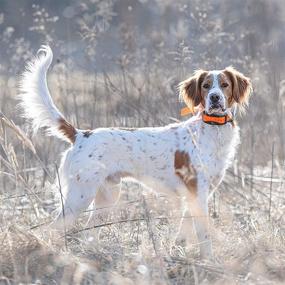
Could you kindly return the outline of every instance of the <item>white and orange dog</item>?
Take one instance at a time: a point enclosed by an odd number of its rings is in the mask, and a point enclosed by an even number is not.
[[[161,127],[132,129],[114,128],[99,128],[91,131],[77,129],[69,123],[55,106],[49,92],[46,79],[47,71],[52,61],[53,55],[50,47],[44,46],[39,50],[38,55],[28,66],[21,80],[20,94],[21,104],[26,118],[31,120],[35,132],[40,128],[47,128],[50,134],[55,135],[69,142],[71,146],[63,155],[60,166],[59,173],[64,201],[65,222],[71,225],[78,216],[80,212],[88,207],[95,200],[95,205],[114,196],[114,185],[118,185],[122,178],[131,177],[155,190],[159,188],[186,197],[192,213],[195,217],[195,225],[202,257],[207,258],[212,257],[212,247],[207,225],[208,207],[207,203],[209,191],[220,184],[225,172],[232,160],[239,140],[239,130],[232,118],[233,111],[238,107],[243,108],[248,102],[252,87],[249,79],[231,67],[222,70],[208,71],[200,70],[195,72],[192,76],[179,84],[180,94],[191,111],[198,110],[197,114],[186,121]],[[64,218],[61,213],[59,219]]]

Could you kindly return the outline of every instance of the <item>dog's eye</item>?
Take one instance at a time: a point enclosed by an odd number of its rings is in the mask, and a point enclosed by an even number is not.
[[[223,88],[225,88],[229,86],[229,84],[227,83],[222,83],[221,86]]]
[[[206,82],[203,86],[203,88],[208,89],[210,88],[210,85],[207,83]]]

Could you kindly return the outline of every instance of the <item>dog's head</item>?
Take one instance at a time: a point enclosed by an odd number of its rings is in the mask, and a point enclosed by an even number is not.
[[[239,106],[242,111],[248,103],[248,100],[252,90],[252,85],[249,78],[248,78],[236,70],[232,67],[228,67],[223,70],[208,71],[202,70],[198,70],[189,78],[179,84],[180,95],[192,112],[194,112],[194,108],[200,106],[209,114],[218,114],[225,113],[226,110],[235,106]]]

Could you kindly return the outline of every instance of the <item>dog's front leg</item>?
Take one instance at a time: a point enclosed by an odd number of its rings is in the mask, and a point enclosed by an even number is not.
[[[200,254],[203,259],[213,259],[212,244],[209,228],[208,205],[208,199],[209,185],[205,182],[206,180],[198,178],[197,188],[197,192],[191,194],[191,197],[189,197],[190,205],[190,211],[192,216],[193,216],[196,234],[199,242],[200,248]]]

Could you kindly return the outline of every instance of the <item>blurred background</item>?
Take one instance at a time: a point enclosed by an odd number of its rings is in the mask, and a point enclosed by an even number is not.
[[[0,73],[2,78],[1,89],[8,90],[15,85],[14,79],[23,71],[25,62],[34,54],[41,44],[50,44],[55,54],[54,66],[51,75],[57,76],[58,98],[61,109],[71,116],[74,112],[74,107],[68,108],[70,104],[78,104],[76,123],[80,126],[88,122],[92,127],[115,124],[114,120],[125,117],[125,121],[120,123],[128,124],[129,118],[134,126],[133,118],[139,125],[151,125],[169,122],[169,117],[179,118],[179,104],[177,94],[177,83],[188,76],[197,68],[220,69],[232,65],[253,79],[254,92],[248,114],[242,119],[243,141],[240,159],[253,159],[256,163],[266,165],[269,160],[273,141],[275,141],[275,151],[280,161],[284,161],[284,96],[285,35],[284,30],[285,8],[282,0],[266,1],[259,0],[241,1],[195,1],[142,0],[42,1],[1,1],[0,3],[0,26],[1,56]],[[14,106],[14,99],[2,92],[0,101],[2,108],[11,100]],[[95,108],[105,102],[109,105],[104,108]],[[88,103],[84,105],[83,95],[88,99]]]
[[[60,160],[60,153],[68,146],[54,138],[47,138],[40,134],[33,137],[27,123],[23,121],[16,106],[18,81],[27,61],[31,59],[42,44],[49,44],[54,51],[54,59],[48,78],[51,94],[57,106],[76,127],[85,128],[120,126],[134,127],[141,126],[159,126],[185,119],[180,117],[180,109],[185,105],[178,99],[177,84],[192,74],[195,69],[222,69],[231,65],[252,79],[254,90],[247,113],[237,118],[241,129],[241,144],[234,162],[219,190],[210,204],[212,216],[221,232],[231,232],[231,236],[225,243],[225,236],[216,239],[216,252],[223,260],[228,258],[231,251],[235,266],[222,269],[231,272],[229,279],[236,281],[242,273],[244,283],[250,279],[255,285],[260,274],[265,281],[281,284],[284,280],[284,218],[285,200],[284,193],[285,139],[284,113],[285,97],[285,6],[283,0],[222,0],[218,1],[198,0],[88,0],[82,1],[0,0],[0,109],[1,113],[0,136],[0,178],[1,220],[4,236],[11,235],[11,241],[19,239],[18,225],[28,229],[39,224],[49,217],[54,207],[54,197],[51,184],[56,177],[56,167]],[[126,235],[114,235],[117,248],[105,246],[114,238],[104,234],[100,249],[89,248],[90,235],[75,236],[84,245],[79,249],[74,239],[69,246],[69,252],[73,259],[83,255],[90,262],[99,256],[115,271],[119,263],[130,267],[130,261],[115,259],[111,253],[123,247],[126,255],[137,251]],[[220,283],[225,281],[216,267],[211,269],[199,266],[198,274],[191,270],[183,276],[179,272],[171,276],[159,271],[158,277],[149,273],[146,285],[155,280],[163,280],[161,284],[181,284],[185,281],[206,281],[204,274],[221,278]],[[169,241],[172,232],[163,231],[155,222],[151,231],[152,236]],[[145,268],[158,268],[157,260],[151,260],[152,253],[143,255]],[[160,214],[161,200],[149,204],[153,216]],[[179,264],[189,269],[189,263],[173,260],[166,262],[172,271]],[[26,243],[36,240],[31,232],[32,237],[19,235]],[[183,249],[179,247],[179,259],[186,256]],[[1,266],[7,265],[4,256],[0,255]],[[13,268],[8,275],[18,276]],[[247,269],[245,264],[254,264],[253,268]],[[11,232],[11,225],[16,226],[18,230]],[[12,254],[20,252],[12,246]],[[233,246],[236,242],[244,252]],[[111,284],[128,284],[122,278],[122,282]],[[139,232],[135,241],[140,244]],[[137,227],[132,225],[131,231],[137,231]],[[125,203],[133,197],[126,196]],[[113,229],[108,228],[111,233],[118,233]],[[128,267],[125,272],[134,272]],[[137,213],[132,207],[130,213]],[[169,229],[170,225],[166,222],[165,227]],[[234,215],[229,219],[230,211]]]

